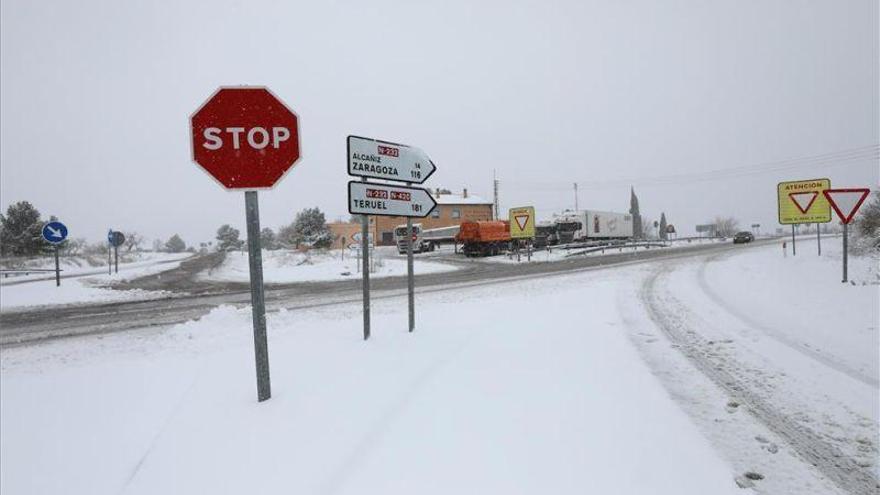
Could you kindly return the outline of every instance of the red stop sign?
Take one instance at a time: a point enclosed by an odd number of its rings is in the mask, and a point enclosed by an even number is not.
[[[228,189],[243,189],[248,190],[272,187],[295,163],[300,158],[298,119],[295,113],[265,87],[224,87],[215,92],[191,117],[193,160]]]

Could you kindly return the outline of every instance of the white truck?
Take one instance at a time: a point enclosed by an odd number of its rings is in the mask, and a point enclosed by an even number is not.
[[[432,251],[440,244],[454,242],[455,236],[459,232],[460,226],[443,227],[431,229],[423,229],[421,223],[413,223],[413,252],[418,253]],[[396,226],[394,230],[395,242],[397,246],[399,254],[406,254],[407,250],[407,226],[405,224]]]
[[[591,240],[625,240],[633,237],[633,225],[632,216],[628,214],[593,210],[582,210],[574,211],[568,210],[555,217],[558,241],[560,244],[572,242],[579,242]]]

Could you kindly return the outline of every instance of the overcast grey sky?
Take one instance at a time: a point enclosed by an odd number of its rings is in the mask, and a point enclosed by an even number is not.
[[[634,183],[645,215],[656,219],[662,210],[684,232],[716,214],[734,214],[745,225],[755,222],[776,228],[775,185],[778,180],[829,177],[836,186],[878,186],[878,2],[874,0],[505,1],[263,2],[253,1],[161,2],[1,0],[0,17],[0,207],[24,199],[67,222],[74,236],[101,239],[109,226],[164,238],[178,231],[187,242],[209,240],[222,222],[244,226],[244,194],[224,191],[189,159],[188,117],[219,85],[267,85],[300,115],[303,158],[277,187],[260,195],[263,226],[275,227],[291,221],[296,211],[316,204],[332,219],[346,216],[345,135],[356,134],[416,145],[427,151],[439,168],[426,185],[462,189],[491,198],[493,169],[501,182],[501,208],[533,204],[543,216],[573,205],[572,182],[580,183],[580,207],[623,211],[628,208],[629,184]]]

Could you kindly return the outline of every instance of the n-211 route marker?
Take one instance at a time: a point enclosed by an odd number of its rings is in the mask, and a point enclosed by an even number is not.
[[[347,136],[347,170],[350,175],[361,177],[361,181],[350,181],[348,187],[348,201],[349,213],[361,216],[361,225],[363,292],[364,341],[370,338],[370,307],[369,250],[367,245],[369,236],[369,216],[401,216],[407,218],[407,255],[409,332],[413,332],[415,327],[414,290],[414,279],[412,241],[413,237],[412,218],[423,218],[430,214],[436,204],[428,190],[408,186],[413,183],[421,184],[436,171],[436,167],[424,151],[415,147],[392,142],[356,136]],[[367,182],[367,178],[404,182],[407,186],[400,186]]]

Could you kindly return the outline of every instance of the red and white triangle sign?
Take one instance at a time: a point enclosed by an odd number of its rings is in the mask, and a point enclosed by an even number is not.
[[[840,219],[845,224],[849,224],[860,207],[867,197],[870,192],[869,188],[849,188],[845,189],[831,189],[823,190],[823,193],[833,208]]]
[[[809,191],[805,192],[789,193],[790,198],[801,212],[801,213],[806,214],[818,196],[819,191]]]
[[[525,230],[525,227],[527,223],[530,216],[531,215],[525,214],[521,214],[523,215],[515,215],[514,217],[516,222],[518,226],[521,231]]]

